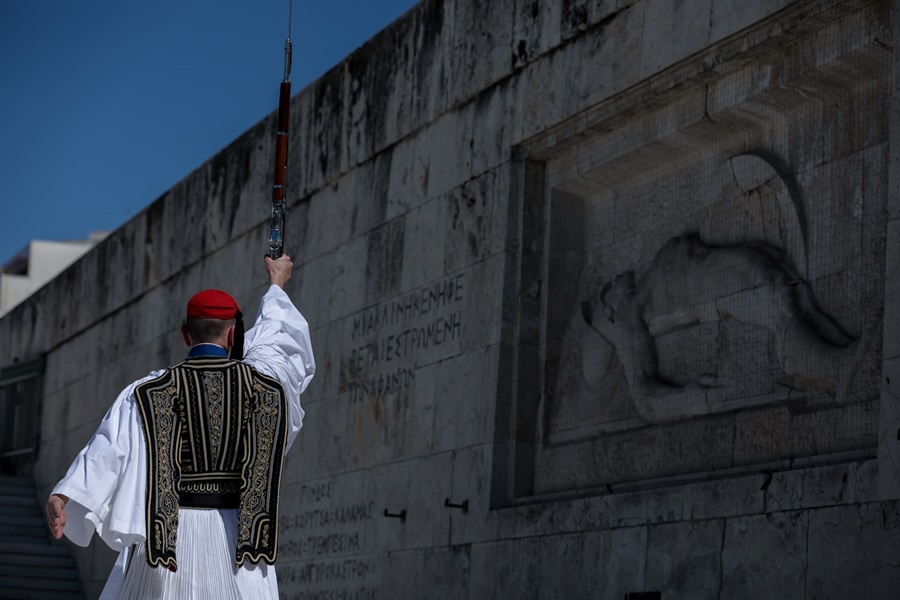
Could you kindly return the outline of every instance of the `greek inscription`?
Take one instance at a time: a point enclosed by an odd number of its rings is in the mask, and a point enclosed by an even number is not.
[[[327,482],[304,484],[300,487],[299,499],[303,503],[315,503],[332,499],[333,480],[328,480]]]
[[[351,340],[377,335],[383,327],[392,327],[399,323],[423,316],[462,300],[464,287],[463,274],[448,278],[367,310],[353,318]]]
[[[458,307],[464,296],[465,286],[464,275],[458,274],[374,306],[352,317],[350,336],[347,345],[349,352],[342,359],[341,391],[349,393],[350,403],[359,403],[375,398],[398,394],[414,386],[416,359],[422,351],[443,346],[460,340],[462,336],[462,310]]]
[[[312,509],[289,515],[282,515],[280,519],[281,531],[287,533],[293,530],[304,530],[320,528],[331,528],[346,525],[363,523],[372,519],[374,508],[374,501],[368,501],[344,506],[325,509]]]
[[[393,373],[381,374],[372,379],[365,377],[359,377],[350,388],[351,396],[350,398],[352,403],[357,403],[371,397],[399,392],[400,390],[408,388],[414,383],[415,375],[414,371],[407,369],[401,369]]]
[[[443,344],[459,338],[461,331],[461,312],[455,312],[443,317],[438,317],[424,326],[408,328],[396,334],[386,335],[367,344],[358,346],[351,351],[351,364],[355,370],[362,370],[377,366],[382,363],[386,363],[412,356],[414,352]]]
[[[333,533],[325,535],[313,535],[297,540],[282,540],[278,551],[287,558],[317,558],[358,552],[361,548],[359,531],[350,533]]]
[[[369,561],[357,559],[347,559],[342,561],[312,562],[300,565],[279,565],[278,574],[279,583],[287,585],[295,584],[304,585],[311,585],[350,582],[360,582],[364,580],[370,571]]]

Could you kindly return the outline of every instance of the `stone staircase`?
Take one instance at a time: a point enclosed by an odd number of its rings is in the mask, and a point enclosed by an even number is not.
[[[68,545],[51,539],[44,515],[42,505],[37,498],[33,481],[29,479],[0,475],[0,598],[8,600],[85,600],[73,557]]]

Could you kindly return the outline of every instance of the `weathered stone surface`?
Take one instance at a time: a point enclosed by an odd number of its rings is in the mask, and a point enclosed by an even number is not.
[[[665,590],[666,598],[718,599],[720,595],[722,541],[725,529],[724,520],[709,520],[663,525],[649,528],[647,541],[648,547],[646,562],[646,587],[651,590]]]
[[[689,521],[762,513],[766,509],[764,487],[768,478],[763,474],[755,475],[751,474],[740,478],[724,479],[688,484],[684,486],[684,518]]]
[[[900,581],[900,570],[892,560],[884,560],[884,556],[894,556],[898,551],[900,517],[896,501],[829,508],[811,512],[809,516],[809,530],[806,593],[808,598],[834,599],[852,597],[885,598],[893,596]]]
[[[591,531],[584,534],[582,571],[579,578],[584,587],[582,594],[613,598],[625,597],[627,593],[650,591],[646,586],[647,570],[647,553],[648,530],[645,526]]]
[[[807,542],[813,530],[809,518],[805,512],[780,512],[773,514],[732,518],[725,522],[721,556],[721,594],[730,598],[817,598],[822,596],[811,594],[803,577],[797,576],[813,566],[807,557]]]
[[[490,444],[458,449],[453,456],[451,497],[456,504],[468,501],[466,512],[455,511],[450,514],[450,544],[454,546],[479,543],[499,538],[499,529],[502,516],[490,508],[490,475],[492,454]]]
[[[531,567],[530,563],[524,564],[516,552],[519,547],[518,542],[508,541],[499,541],[472,545],[470,564],[470,598],[485,598],[508,599],[521,598],[527,596],[529,592],[523,587],[521,574],[523,568]]]

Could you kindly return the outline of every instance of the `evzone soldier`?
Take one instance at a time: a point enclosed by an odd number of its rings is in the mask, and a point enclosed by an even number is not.
[[[57,540],[64,534],[75,544],[86,547],[94,533],[120,554],[100,598],[147,598],[196,599],[279,598],[273,565],[277,556],[279,487],[284,456],[300,430],[304,413],[299,400],[316,371],[307,322],[282,289],[292,275],[292,260],[284,255],[276,259],[264,258],[270,287],[262,298],[256,323],[244,335],[241,311],[233,297],[219,290],[205,290],[190,298],[181,334],[189,349],[187,359],[173,367],[153,372],[122,390],[95,433],[50,495],[46,508],[49,526]]]

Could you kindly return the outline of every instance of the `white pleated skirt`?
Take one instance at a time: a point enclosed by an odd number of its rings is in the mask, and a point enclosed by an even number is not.
[[[278,599],[278,587],[274,567],[261,562],[255,566],[247,560],[241,568],[234,566],[237,543],[237,509],[217,510],[180,508],[176,553],[178,567],[175,573],[163,567],[152,568],[147,564],[144,544],[137,544],[122,551],[102,593],[101,600],[234,600]]]

